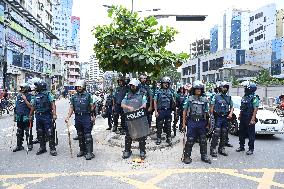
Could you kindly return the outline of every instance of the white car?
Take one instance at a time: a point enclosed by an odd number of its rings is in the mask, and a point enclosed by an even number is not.
[[[283,117],[279,117],[277,114],[265,109],[261,106],[260,106],[256,116],[258,120],[258,121],[255,126],[255,130],[256,134],[274,135],[275,134],[283,134],[284,132],[284,121]],[[232,134],[236,135],[238,134],[239,126],[239,120],[236,118],[239,116],[240,110],[241,101],[241,97],[237,96],[232,96],[232,98],[234,109],[234,113],[233,120],[230,122],[229,127],[229,132]]]

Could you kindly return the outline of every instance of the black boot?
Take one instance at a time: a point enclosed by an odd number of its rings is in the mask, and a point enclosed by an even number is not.
[[[113,127],[112,132],[117,132],[118,124],[118,114],[116,113],[114,113],[113,122]]]
[[[33,148],[33,138],[32,131],[29,135],[29,140],[28,144],[29,142],[28,146],[28,150],[31,151]]]
[[[157,138],[156,143],[156,145],[160,145],[161,143],[161,138]]]
[[[253,153],[253,149],[252,151],[251,149],[247,151],[246,154],[247,155],[252,155]]]
[[[220,132],[221,132],[220,128],[215,128],[213,133],[210,149],[210,155],[213,157],[217,157],[217,152],[216,148],[218,144],[218,141],[220,136]]]
[[[57,152],[55,146],[55,141],[54,134],[52,130],[53,129],[49,129],[47,132],[48,139],[49,141],[50,155],[55,156],[57,156]]]
[[[40,147],[36,154],[37,155],[43,154],[43,153],[47,152],[46,147],[46,140],[42,129],[38,129],[38,138],[40,145]]]
[[[85,159],[88,160],[92,160],[90,159],[94,158],[93,151],[92,153],[93,147],[93,139],[91,134],[86,134],[85,136],[86,146],[86,150]]]
[[[245,151],[245,148],[244,147],[240,147],[236,149],[236,153],[237,152]]]
[[[86,148],[85,145],[85,140],[84,136],[82,132],[78,132],[79,146],[80,150],[78,154],[77,153],[77,157],[81,157],[85,155]]]
[[[122,158],[125,159],[129,158],[132,154],[131,147],[132,142],[132,138],[130,137],[128,133],[127,133],[125,137],[125,150],[123,152]],[[140,146],[140,143],[139,144]]]
[[[79,140],[78,134],[77,136],[72,139],[74,140]]]
[[[207,144],[206,137],[205,135],[201,135],[200,137],[200,141],[199,145],[200,143],[200,148],[201,160],[205,162],[206,163],[207,163],[211,164],[211,160],[210,159],[207,155]]]
[[[139,143],[140,155],[141,160],[144,160],[146,157],[146,137],[143,137],[139,139]]]
[[[226,128],[222,128],[221,136],[220,141],[219,147],[218,149],[218,153],[224,156],[228,156],[228,154],[225,149],[225,145],[227,140],[227,130]]]
[[[24,131],[20,128],[18,128],[17,131],[16,135],[17,137],[17,145],[13,150],[13,152],[15,152],[19,151],[24,150],[24,147],[22,146],[23,142]]]
[[[186,143],[183,151],[183,159],[182,161],[186,164],[190,164],[192,161],[191,156],[192,148],[194,144],[194,138],[192,138],[190,137]]]

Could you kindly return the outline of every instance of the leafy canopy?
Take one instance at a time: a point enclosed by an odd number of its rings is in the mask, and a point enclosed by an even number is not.
[[[138,13],[134,12],[134,13],[120,6],[112,6],[108,11],[108,15],[113,21],[108,25],[99,25],[94,28],[93,33],[97,41],[96,42],[93,49],[97,58],[98,58],[100,68],[106,71],[117,71],[122,73],[139,72],[145,72],[152,73],[152,75],[158,75],[162,68],[174,65],[175,67],[179,67],[189,56],[185,53],[176,54],[170,51],[165,48],[169,43],[174,41],[174,36],[178,33],[174,28],[159,26],[155,17],[147,17],[142,19],[138,17]]]

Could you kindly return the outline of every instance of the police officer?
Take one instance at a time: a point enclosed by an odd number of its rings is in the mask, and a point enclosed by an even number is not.
[[[220,137],[220,141],[218,149],[218,153],[225,156],[228,156],[228,154],[225,150],[225,145],[227,140],[228,134],[228,119],[231,119],[233,114],[233,103],[231,98],[232,97],[227,94],[229,89],[229,83],[224,81],[225,82],[221,82],[219,88],[220,88],[220,92],[214,96],[210,103],[211,103],[211,107],[210,112],[214,115],[215,125],[215,126],[212,138],[210,150],[210,155],[213,157],[217,157],[217,153],[216,148],[218,144],[219,137]]]
[[[131,112],[136,110],[137,109],[146,108],[146,102],[147,104],[146,96],[139,90],[139,86],[140,82],[136,79],[132,79],[129,84],[130,88],[130,90],[126,95],[123,100],[121,106],[124,110],[126,112]],[[132,139],[132,138],[127,130],[125,138],[125,151],[124,149],[122,158],[125,159],[130,157],[132,153],[131,149]],[[146,155],[146,146],[145,148],[146,143],[146,139],[147,135],[142,137],[137,140],[139,141],[140,157],[143,161],[145,159]]]
[[[255,124],[257,120],[256,117],[259,105],[259,97],[254,93],[257,89],[257,87],[255,83],[251,82],[245,82],[244,85],[244,96],[242,97],[240,111],[239,118],[240,122],[239,131],[239,142],[240,146],[236,151],[238,152],[245,151],[245,137],[248,136],[249,140],[248,144],[249,148],[249,150],[245,153],[248,155],[252,155],[254,151],[255,130]]]
[[[113,90],[111,87],[109,90],[109,94],[106,94],[104,98],[104,101],[103,112],[105,112],[105,117],[107,117],[108,121],[108,128],[105,130],[111,130],[112,128],[112,114],[113,100],[114,96],[113,95]]]
[[[36,122],[36,126],[38,134],[38,138],[40,145],[40,147],[36,154],[37,155],[39,155],[46,152],[46,136],[49,142],[50,152],[51,156],[56,156],[57,154],[55,146],[55,132],[54,128],[53,123],[57,118],[56,111],[55,100],[53,96],[50,92],[47,91],[47,84],[43,81],[39,81],[34,84],[35,86],[36,93],[34,97],[31,102],[32,106],[32,110],[30,115],[31,117],[35,111]]]
[[[120,115],[121,123],[121,128],[120,133],[123,134],[125,133],[126,129],[125,116],[123,110],[121,106],[121,103],[123,99],[128,91],[128,87],[126,86],[125,79],[123,76],[120,76],[117,81],[118,83],[118,87],[115,89],[113,103],[113,110],[114,114],[113,121],[114,123],[112,132],[116,132],[118,127],[118,121]]]
[[[77,157],[81,157],[84,155],[86,160],[90,160],[96,156],[93,153],[93,140],[91,132],[92,131],[93,123],[95,120],[93,102],[91,95],[91,94],[85,91],[85,81],[83,80],[78,80],[75,84],[76,92],[72,97],[70,100],[70,105],[69,112],[65,120],[67,124],[69,120],[74,111],[75,115],[75,126],[77,133],[79,141],[79,146],[80,150],[78,154],[77,153]]]
[[[201,160],[205,162],[210,164],[212,162],[207,155],[206,126],[207,128],[209,124],[209,118],[208,113],[209,107],[207,98],[204,95],[204,86],[202,82],[197,80],[193,83],[192,90],[192,95],[188,97],[188,98],[184,104],[183,119],[183,130],[187,129],[187,141],[184,148],[184,157],[183,162],[186,164],[190,164],[192,161],[191,156],[192,148],[194,144],[196,139],[199,138],[200,146]]]
[[[146,108],[147,118],[149,126],[150,127],[151,127],[151,123],[152,119],[151,121],[152,107],[152,103],[153,97],[151,89],[150,89],[149,85],[146,84],[147,79],[147,75],[145,74],[141,74],[139,77],[139,81],[141,82],[139,86],[141,93],[146,96],[147,100]]]
[[[169,77],[163,77],[161,83],[161,89],[159,89],[156,93],[154,97],[154,101],[155,115],[157,119],[156,121],[157,123],[157,139],[156,144],[159,145],[161,144],[161,136],[163,128],[164,126],[164,130],[166,133],[167,140],[166,141],[170,146],[172,145],[171,136],[171,127],[172,115],[171,115],[173,107],[175,103],[175,98],[174,94],[170,88],[171,80]]]
[[[177,118],[176,123],[178,119],[179,121],[180,119],[179,126],[179,131],[182,132],[182,127],[183,111],[183,105],[187,97],[187,93],[186,95],[184,86],[181,86],[179,89],[179,91],[176,96],[176,102],[177,114]]]
[[[17,128],[17,134],[16,132],[17,140],[17,145],[15,149],[14,148],[13,152],[21,151],[25,148],[22,146],[24,138],[24,130],[26,136],[28,140],[28,150],[31,151],[33,147],[33,141],[32,135],[29,135],[29,125],[31,121],[31,117],[29,117],[32,106],[31,103],[30,105],[32,95],[29,93],[30,89],[29,85],[27,83],[23,83],[20,87],[20,94],[17,95],[16,102],[15,112],[16,116]]]

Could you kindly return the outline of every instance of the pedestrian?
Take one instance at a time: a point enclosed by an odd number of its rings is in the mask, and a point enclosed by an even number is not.
[[[170,90],[171,79],[168,77],[163,77],[161,83],[161,89],[158,90],[155,95],[154,100],[155,115],[157,119],[156,121],[157,123],[157,139],[156,144],[159,145],[161,144],[161,136],[164,126],[164,130],[166,134],[166,141],[170,146],[172,145],[171,134],[172,111],[174,106],[175,106],[175,96],[171,89]]]
[[[117,132],[118,130],[118,120],[120,116],[121,123],[120,134],[125,134],[126,128],[125,116],[123,110],[121,106],[121,103],[123,99],[128,91],[128,88],[125,82],[125,78],[123,76],[119,76],[119,77],[117,81],[118,82],[118,86],[115,90],[114,94],[113,107],[113,113],[114,111],[113,117],[113,121],[114,123],[112,132]]]
[[[132,153],[131,148],[132,140],[136,138],[139,142],[140,156],[141,160],[144,160],[146,156],[146,140],[149,128],[146,119],[145,120],[144,124],[147,124],[145,125],[128,125],[128,127],[137,127],[134,129],[136,132],[143,131],[140,133],[136,133],[130,132],[130,128],[126,129],[125,144],[125,149],[123,152],[122,158],[125,159],[130,157]],[[122,101],[121,106],[124,109],[125,113],[133,112],[140,109],[146,109],[146,102],[147,104],[146,96],[139,90],[139,86],[140,82],[136,79],[132,79],[129,84],[130,88],[130,90],[126,95]],[[145,130],[139,130],[139,128],[143,128],[143,126],[144,126]],[[143,132],[146,131],[145,133]],[[135,138],[133,137],[136,136]]]
[[[185,101],[183,109],[183,130],[187,132],[187,139],[186,143],[184,147],[184,156],[183,162],[186,164],[190,164],[192,161],[191,157],[192,149],[193,145],[195,144],[195,140],[199,138],[200,148],[201,160],[207,163],[211,164],[211,161],[207,155],[207,148],[206,131],[206,127],[209,127],[209,113],[208,115],[209,108],[209,104],[207,99],[204,93],[204,85],[201,81],[197,80],[193,83],[191,92],[192,92],[191,96]]]
[[[30,116],[33,116],[34,111],[35,113],[36,123],[36,127],[38,134],[38,138],[40,145],[40,147],[36,154],[37,155],[43,154],[43,153],[47,152],[46,147],[46,136],[49,142],[50,153],[52,156],[56,156],[57,152],[55,146],[55,130],[54,125],[53,125],[57,118],[56,112],[56,108],[54,96],[48,91],[47,90],[47,85],[44,81],[40,81],[35,83],[34,82],[36,93],[34,97],[33,97],[31,102],[32,106],[32,110]]]
[[[30,117],[32,105],[30,104],[32,96],[29,92],[30,90],[30,86],[26,83],[24,83],[20,85],[20,94],[17,95],[16,100],[15,112],[16,116],[17,128],[17,134],[16,132],[17,140],[17,145],[15,149],[12,151],[15,152],[20,151],[24,149],[23,144],[24,138],[24,134],[26,135],[26,139],[28,139],[27,143],[28,145],[28,149],[30,152],[33,148],[33,139],[32,135],[29,135],[29,127],[32,120],[32,117]]]
[[[217,153],[216,148],[218,144],[219,137],[220,137],[220,141],[218,149],[218,153],[224,156],[228,156],[228,154],[225,150],[225,146],[228,136],[228,123],[230,119],[231,121],[233,114],[233,102],[231,96],[228,95],[229,85],[229,83],[224,81],[220,83],[219,89],[220,89],[219,93],[215,94],[210,102],[211,106],[210,110],[211,114],[213,114],[215,122],[215,124],[211,143],[210,150],[210,155],[213,157],[217,157]]]
[[[108,128],[105,130],[111,130],[112,128],[112,115],[113,99],[114,99],[113,90],[111,87],[109,90],[109,93],[104,96],[103,109],[103,113],[104,111],[105,116],[108,120]]]
[[[152,105],[153,107],[152,103],[153,97],[152,92],[148,84],[146,84],[147,79],[147,75],[143,73],[144,74],[140,74],[139,79],[140,83],[139,88],[141,92],[142,93],[146,96],[147,100],[146,107],[147,118],[149,126],[149,128],[151,127],[151,123],[152,119],[151,120],[152,110]],[[148,81],[149,83],[149,80]]]
[[[75,88],[76,92],[72,97],[70,100],[70,105],[69,112],[65,120],[66,123],[68,123],[70,118],[74,111],[75,115],[75,127],[76,129],[79,142],[79,146],[80,150],[78,154],[77,153],[77,157],[80,157],[85,156],[85,160],[90,160],[96,156],[93,153],[93,140],[91,132],[93,127],[93,124],[95,120],[95,117],[93,113],[94,108],[93,105],[93,101],[90,93],[86,92],[85,89],[86,89],[85,82],[84,80],[78,80],[75,84]]]
[[[255,83],[247,81],[243,84],[244,86],[244,95],[242,98],[241,102],[240,113],[238,119],[240,120],[239,133],[239,142],[240,146],[236,151],[238,152],[245,151],[245,139],[247,135],[249,139],[248,145],[250,149],[245,153],[248,155],[252,155],[254,152],[255,131],[255,125],[257,121],[256,117],[259,105],[259,98],[255,93],[257,89],[257,87]]]

